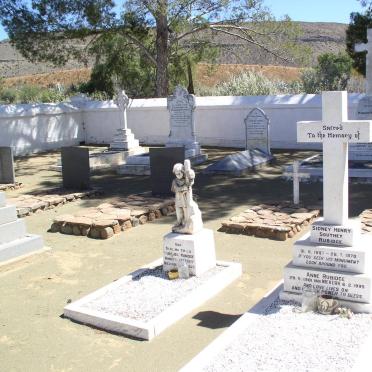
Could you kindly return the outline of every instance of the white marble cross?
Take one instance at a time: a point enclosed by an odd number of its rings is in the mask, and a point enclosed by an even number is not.
[[[127,129],[127,115],[126,110],[129,103],[129,99],[127,95],[126,96],[125,91],[120,88],[118,89],[117,90],[117,95],[115,101],[115,102],[120,110],[121,111],[120,116],[120,128],[123,129]]]
[[[367,43],[360,43],[355,45],[355,52],[360,52],[367,51],[366,60],[366,94],[372,94],[372,29],[370,28],[368,29],[367,30]]]
[[[323,201],[324,223],[332,225],[345,225],[348,219],[348,143],[367,143],[372,142],[372,121],[362,120],[347,120],[347,92],[345,91],[322,92],[322,121],[305,121],[297,123],[297,142],[319,142],[323,144]]]

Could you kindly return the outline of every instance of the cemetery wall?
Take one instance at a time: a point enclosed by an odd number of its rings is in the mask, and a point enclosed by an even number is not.
[[[112,101],[88,101],[83,105],[75,106],[71,103],[30,105],[12,105],[0,106],[0,146],[12,146],[16,154],[53,149],[68,145],[74,145],[82,141],[93,144],[109,144],[119,126],[118,110]],[[297,95],[222,97],[197,97],[195,114],[197,139],[202,146],[245,147],[245,132],[244,119],[252,108],[260,107],[270,119],[271,148],[304,149],[320,149],[320,143],[297,143],[296,134],[296,121],[321,120],[321,95],[302,94]],[[153,99],[137,99],[130,102],[128,109],[128,124],[137,139],[143,144],[165,144],[169,131],[169,118],[166,99],[155,98]],[[362,94],[349,94],[349,119],[356,119],[357,104]]]

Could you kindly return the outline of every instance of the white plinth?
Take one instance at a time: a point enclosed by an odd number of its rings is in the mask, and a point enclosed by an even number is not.
[[[339,299],[364,303],[368,303],[372,302],[372,276],[370,272],[367,274],[355,274],[338,271],[322,270],[310,268],[294,266],[291,261],[284,269],[284,291],[296,293],[302,293],[307,290],[316,291],[314,292],[329,294]]]
[[[128,151],[135,148],[139,147],[139,140],[135,139],[134,135],[129,128],[125,128],[127,129],[119,129],[117,135],[116,135],[114,140],[110,145],[110,150],[124,150]]]
[[[6,201],[5,194],[4,192],[0,192],[0,207],[4,207],[6,205]]]
[[[0,225],[11,222],[17,220],[17,215],[16,206],[12,205],[10,205],[6,206],[0,207]]]
[[[217,262],[218,270],[212,275],[206,275],[205,279],[201,279],[200,285],[188,288],[184,295],[174,301],[170,298],[165,299],[167,304],[160,312],[149,298],[143,298],[143,292],[150,296],[149,288],[142,288],[141,293],[134,293],[130,291],[131,295],[126,292],[126,286],[131,286],[133,281],[137,282],[142,273],[161,265],[162,258],[130,274],[119,279],[96,291],[64,307],[64,316],[81,323],[86,324],[113,332],[131,336],[149,341],[191,311],[218,293],[242,274],[241,264],[228,262]],[[158,314],[148,319],[140,318],[133,319],[123,312],[121,306],[119,312],[111,305],[125,300],[127,307],[137,309],[145,304],[144,309],[152,314]],[[175,286],[175,291],[179,294],[180,282],[194,281],[195,277],[187,279],[166,280],[171,287]],[[160,280],[150,274],[150,278],[153,277],[152,285],[147,282],[146,286],[151,286],[152,291],[156,292],[156,280]],[[101,303],[105,303],[105,311],[100,307]],[[142,295],[142,305],[138,300]]]
[[[177,262],[184,262],[188,265],[190,274],[193,275],[199,276],[216,265],[215,245],[214,240],[213,231],[205,228],[193,235],[186,234],[170,233],[164,236],[163,253],[164,261],[163,268],[165,272],[173,269],[177,269]]]
[[[345,225],[333,225],[325,223],[323,218],[321,218],[313,223],[311,227],[311,242],[318,244],[329,244],[339,246],[343,245],[350,246],[356,244],[360,236],[360,221],[353,221],[349,220]]]
[[[360,237],[353,246],[337,246],[317,244],[312,243],[310,237],[310,233],[306,233],[303,237],[296,241],[293,247],[293,264],[298,266],[340,271],[356,273],[364,273],[371,270],[372,266],[372,254],[371,250],[372,244],[372,237],[366,234],[360,236]]]
[[[23,219],[18,219],[18,220],[0,225],[0,244],[7,243],[13,241],[13,240],[23,238],[26,234],[26,227],[25,223]]]

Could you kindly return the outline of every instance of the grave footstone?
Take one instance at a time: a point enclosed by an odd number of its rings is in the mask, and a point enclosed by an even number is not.
[[[173,94],[167,98],[167,107],[169,111],[170,119],[170,132],[165,147],[185,147],[185,158],[193,158],[192,163],[195,164],[201,163],[208,159],[206,155],[201,153],[200,144],[197,142],[195,128],[195,117],[194,113],[195,109],[195,96],[191,94],[184,88],[180,86],[177,86]]]
[[[367,143],[372,142],[372,121],[347,120],[347,92],[322,92],[322,121],[314,122],[297,122],[297,142],[321,142],[323,146],[323,210],[324,218],[317,221],[311,226],[311,232],[295,243],[293,253],[293,261],[284,268],[284,292],[280,295],[284,299],[299,299],[304,291],[309,290],[331,295],[341,301],[341,304],[359,311],[372,312],[372,278],[371,253],[367,248],[372,245],[372,237],[360,235],[360,221],[350,221],[348,215],[348,143]],[[354,305],[359,302],[359,306]]]
[[[15,182],[14,166],[13,161],[13,155],[12,148],[10,147],[0,147],[0,184],[14,184]]]
[[[175,163],[183,163],[185,158],[185,154],[184,147],[170,147],[166,148],[150,148],[150,157],[151,179],[151,187],[153,195],[167,195],[171,194],[171,186],[174,176],[172,172]]]
[[[78,190],[87,189],[90,187],[90,174],[89,153],[89,149],[82,147],[62,147],[61,151],[62,167],[63,187],[67,189],[80,189]]]

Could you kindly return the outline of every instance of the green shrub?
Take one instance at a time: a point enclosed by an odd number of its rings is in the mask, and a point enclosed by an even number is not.
[[[0,91],[0,103],[7,104],[12,104],[17,102],[18,98],[18,93],[16,89],[12,88],[5,88]]]
[[[18,97],[19,103],[36,103],[40,101],[40,96],[42,88],[38,87],[39,86],[27,85],[23,85],[19,90],[19,91]]]

